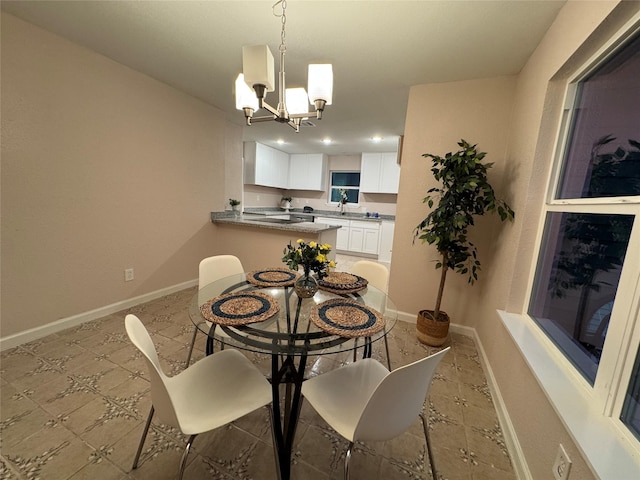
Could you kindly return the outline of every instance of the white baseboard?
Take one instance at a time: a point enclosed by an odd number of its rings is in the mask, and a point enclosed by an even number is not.
[[[0,351],[15,347],[86,322],[94,320],[117,312],[161,297],[190,287],[196,286],[198,282],[197,279],[178,284],[125,300],[59,320],[15,334],[0,338]]]
[[[516,477],[519,480],[533,480],[515,431],[502,397],[492,370],[486,355],[485,351],[475,328],[451,323],[450,328],[451,332],[471,337],[474,339],[482,366],[486,376],[488,385],[496,408],[496,412],[502,429],[506,447],[510,455]],[[398,316],[398,320],[413,324],[417,324],[417,315],[404,312],[397,312]]]

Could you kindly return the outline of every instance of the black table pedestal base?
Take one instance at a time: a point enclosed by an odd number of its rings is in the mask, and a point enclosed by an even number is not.
[[[280,480],[289,480],[291,473],[291,458],[296,429],[302,403],[301,391],[306,365],[307,355],[302,355],[297,357],[289,356],[283,357],[284,360],[280,366],[280,356],[275,353],[272,357],[272,376],[271,380],[273,397],[272,411],[272,428],[277,469]],[[283,401],[284,415],[281,414],[280,385],[285,385],[285,393]],[[294,358],[298,358],[299,362],[295,365]]]

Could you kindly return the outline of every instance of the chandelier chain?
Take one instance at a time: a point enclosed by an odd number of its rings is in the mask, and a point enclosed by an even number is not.
[[[286,34],[285,28],[286,24],[286,12],[287,0],[280,0],[272,6],[274,16],[281,18],[282,29],[281,30],[281,42],[279,47],[279,51],[283,53],[286,52],[286,46],[285,42]],[[276,6],[281,5],[282,10],[281,14],[276,13]]]

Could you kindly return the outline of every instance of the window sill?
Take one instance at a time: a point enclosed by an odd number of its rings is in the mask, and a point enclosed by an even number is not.
[[[532,320],[526,316],[498,310],[498,313],[504,325],[518,347],[540,385],[578,447],[582,452],[586,461],[597,476],[604,479],[640,478],[640,458],[623,434],[617,430],[612,419],[604,416],[586,390],[574,377],[573,373],[566,370],[556,362],[553,354],[543,341],[542,334]]]

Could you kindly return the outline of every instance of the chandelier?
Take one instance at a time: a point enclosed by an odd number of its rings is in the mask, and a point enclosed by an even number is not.
[[[247,126],[259,122],[274,120],[281,123],[286,123],[298,132],[302,120],[314,114],[309,112],[309,103],[315,107],[315,118],[321,119],[325,105],[332,105],[333,76],[331,64],[308,64],[308,95],[304,88],[285,88],[285,74],[286,0],[280,0],[271,7],[275,16],[281,18],[281,42],[279,47],[280,63],[278,90],[278,103],[275,109],[265,101],[266,93],[275,91],[274,70],[274,58],[267,45],[259,45],[243,46],[243,73],[239,74],[235,83],[236,108],[244,112]],[[258,109],[265,109],[270,114],[263,116],[253,116]],[[279,5],[282,11],[279,15],[275,10]]]

